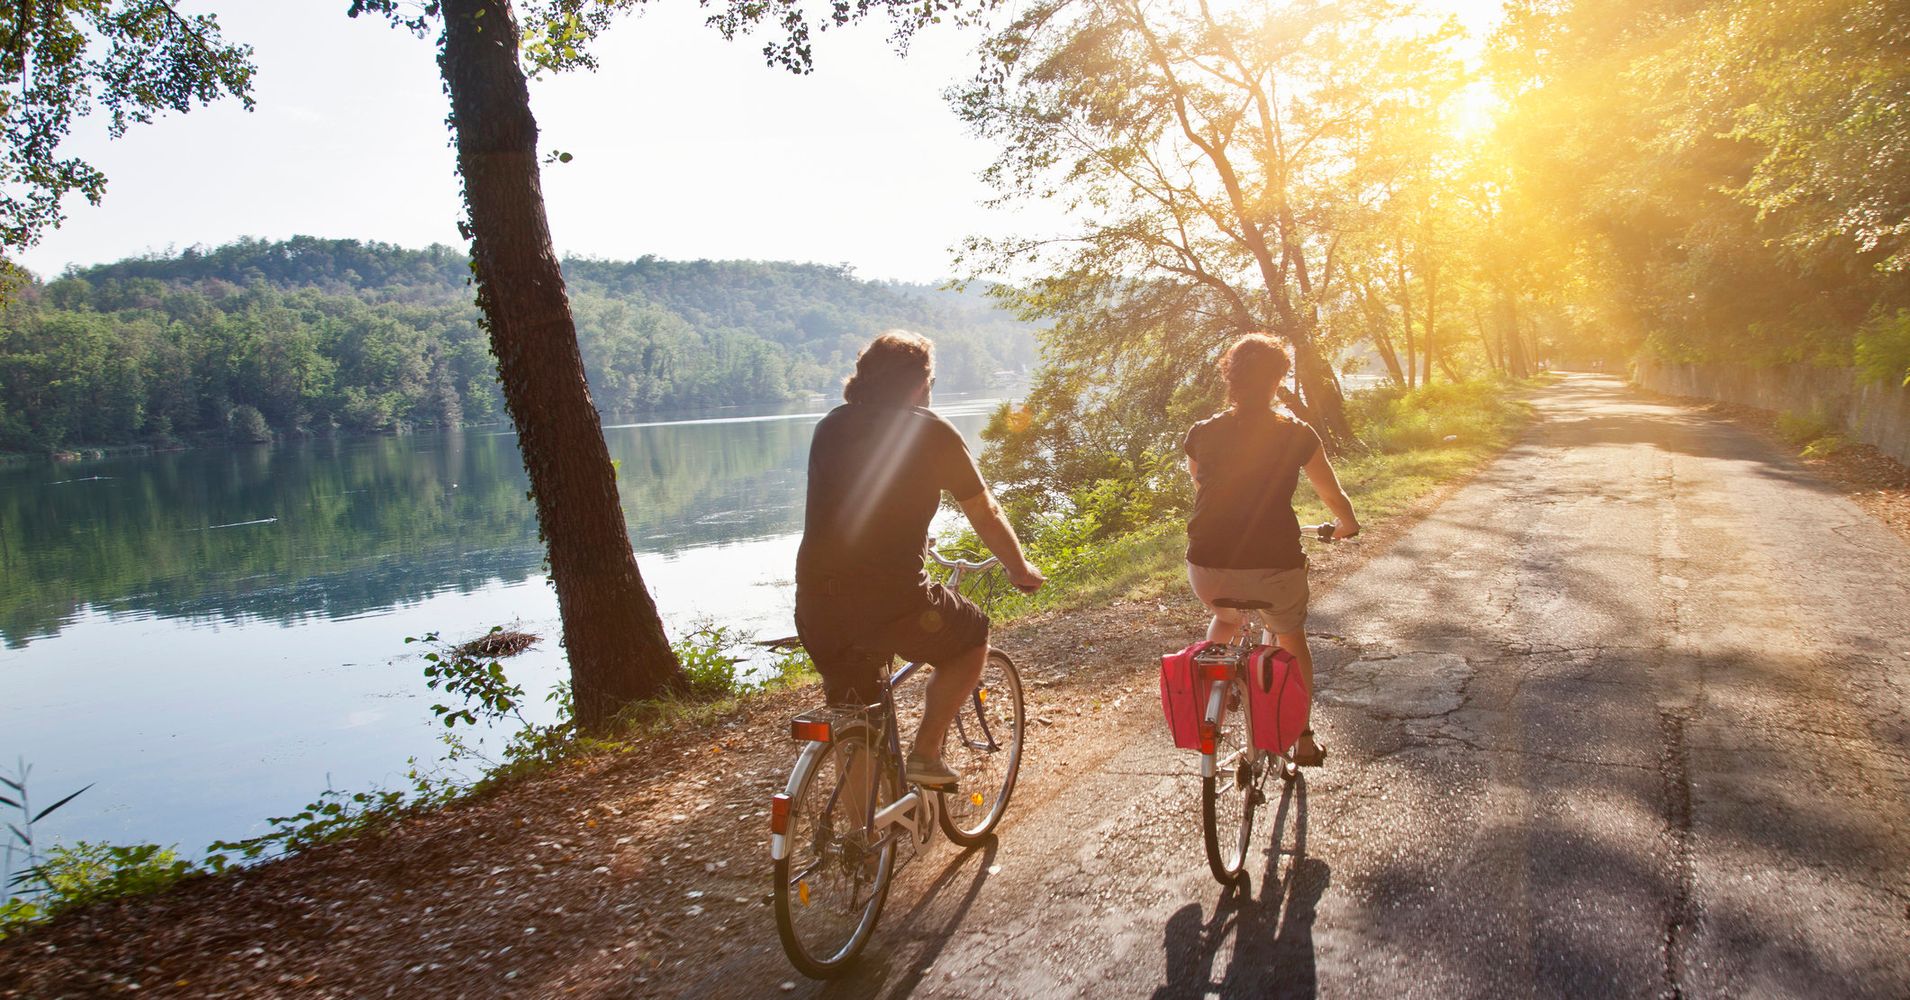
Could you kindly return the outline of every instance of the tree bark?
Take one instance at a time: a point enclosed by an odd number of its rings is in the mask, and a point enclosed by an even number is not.
[[[1502,289],[1500,295],[1501,310],[1503,315],[1502,332],[1505,347],[1503,353],[1508,369],[1514,377],[1527,378],[1531,373],[1519,327],[1519,316],[1515,299],[1511,293]]]
[[[551,243],[536,153],[537,131],[518,57],[518,30],[509,0],[446,0],[440,66],[450,100],[471,239],[478,300],[497,360],[506,404],[518,431],[519,448],[529,477],[562,616],[577,722],[583,731],[602,732],[622,705],[683,687],[682,675],[632,552],[600,419],[589,393],[560,266]]]
[[[1425,364],[1421,385],[1432,385],[1432,375],[1437,348],[1436,341],[1436,330],[1438,271],[1436,265],[1428,264],[1426,268],[1426,302],[1423,326],[1424,332],[1424,352]],[[1450,367],[1441,365],[1451,379]],[[1422,258],[1430,255],[1422,253]],[[1439,360],[1443,362],[1443,356]]]
[[[1359,287],[1360,305],[1365,314],[1373,345],[1379,353],[1393,383],[1402,388],[1407,385],[1394,344],[1387,330],[1390,319],[1384,304],[1374,291],[1370,281],[1362,280]]]
[[[1472,308],[1476,329],[1490,369],[1494,374],[1503,371],[1504,367],[1497,353],[1494,348],[1485,323],[1476,304]]]
[[[1395,259],[1395,265],[1399,302],[1402,309],[1404,358],[1406,377],[1405,387],[1410,390],[1418,385],[1418,360],[1414,334],[1409,280],[1404,265],[1405,248],[1402,240],[1398,247],[1398,254]]]

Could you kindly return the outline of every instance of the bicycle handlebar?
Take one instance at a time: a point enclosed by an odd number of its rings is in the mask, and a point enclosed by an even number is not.
[[[1317,524],[1300,526],[1300,533],[1302,538],[1312,537],[1317,540],[1330,543],[1336,541],[1334,533],[1338,526],[1337,521],[1328,521]]]
[[[940,565],[952,569],[959,569],[965,572],[978,572],[999,565],[1000,561],[998,557],[992,556],[980,561],[947,558],[930,548],[928,554],[931,559]]]

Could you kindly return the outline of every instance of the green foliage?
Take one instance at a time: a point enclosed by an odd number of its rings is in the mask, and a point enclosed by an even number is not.
[[[389,432],[498,420],[504,413],[488,343],[470,299],[465,256],[442,245],[414,251],[373,243],[300,237],[278,242],[246,240],[222,247],[99,265],[42,285],[26,285],[0,319],[0,448],[44,451],[68,446],[313,434]],[[567,261],[566,277],[593,399],[607,413],[783,401],[813,392],[832,396],[860,346],[879,330],[902,325],[938,341],[938,384],[957,391],[985,389],[996,371],[1026,368],[1035,358],[1026,325],[997,309],[981,294],[858,280],[845,268],[740,261],[676,263],[644,258],[633,262]]]
[[[235,860],[250,861],[298,851],[386,827],[405,815],[445,802],[456,796],[452,786],[423,777],[414,765],[408,776],[414,783],[413,789],[375,789],[353,793],[327,788],[319,797],[291,815],[267,818],[270,829],[267,833],[237,841],[217,841],[210,845],[206,866],[212,872],[222,872]]]
[[[47,867],[60,848],[42,852],[35,836],[35,825],[91,788],[90,784],[66,795],[47,806],[35,808],[32,804],[29,786],[31,766],[21,759],[12,775],[1,775],[0,806],[12,811],[17,818],[7,822],[0,870],[4,903],[0,903],[0,939],[4,939],[10,927],[45,918],[58,903],[58,899],[49,900],[48,873],[59,870]]]
[[[1815,410],[1808,413],[1786,411],[1778,414],[1775,427],[1780,436],[1799,448],[1802,456],[1808,458],[1825,457],[1849,447],[1850,441],[1840,433],[1823,411]]]
[[[1348,408],[1362,440],[1378,452],[1395,453],[1497,442],[1508,427],[1521,419],[1520,407],[1510,399],[1504,385],[1486,380],[1460,383],[1436,383],[1408,391],[1391,385],[1355,395]]]
[[[1853,336],[1868,316],[1891,316],[1910,306],[1910,285],[1901,278],[1910,261],[1910,135],[1902,109],[1910,98],[1910,69],[1898,40],[1910,33],[1910,6],[1881,0],[1775,5],[1749,0],[1634,0],[1618,5],[1581,2],[1521,5],[1495,41],[1494,76],[1511,103],[1494,138],[1505,169],[1500,182],[1507,261],[1492,261],[1526,297],[1543,298],[1576,316],[1579,329],[1611,331],[1668,359],[1773,366],[1851,363]],[[1900,382],[1907,367],[1886,361],[1889,379]]]
[[[5,133],[4,152],[0,152],[0,246],[25,249],[62,222],[61,198],[76,190],[96,205],[105,192],[106,176],[78,157],[60,155],[74,119],[104,108],[110,137],[119,138],[132,124],[149,122],[165,111],[185,112],[231,94],[251,109],[252,49],[224,42],[215,16],[181,14],[166,0],[13,0],[3,9],[9,28],[0,65],[0,88],[9,98],[0,104],[0,127]]]
[[[404,643],[422,642],[431,649],[423,655],[427,665],[422,669],[429,688],[459,698],[462,704],[454,707],[439,702],[431,705],[431,711],[448,729],[461,721],[468,725],[476,725],[480,712],[487,724],[515,716],[521,723],[524,719],[518,709],[525,696],[522,686],[509,681],[499,660],[473,654],[472,643],[453,645],[442,640],[437,632],[429,632],[421,637],[405,637]],[[504,625],[493,626],[488,634],[494,636],[504,632]]]
[[[1831,434],[1813,440],[1806,444],[1800,453],[1805,458],[1820,458],[1835,454],[1849,447],[1850,443],[1848,439],[1841,435]]]
[[[32,871],[33,880],[45,891],[36,901],[42,916],[51,917],[66,909],[161,891],[202,870],[197,865],[181,857],[172,849],[152,844],[122,846],[79,841],[70,846],[58,844],[48,851],[45,860]]]
[[[750,686],[738,678],[737,664],[744,658],[738,654],[749,638],[739,630],[713,623],[704,623],[671,644],[690,685],[689,696],[696,700],[715,700],[736,694]]]
[[[1821,411],[1802,413],[1786,410],[1778,415],[1775,426],[1780,436],[1793,444],[1800,446],[1825,437],[1830,434],[1831,428],[1826,415]]]
[[[1910,309],[1900,309],[1893,314],[1876,316],[1858,331],[1854,347],[1855,366],[1864,377],[1887,384],[1910,386]]]

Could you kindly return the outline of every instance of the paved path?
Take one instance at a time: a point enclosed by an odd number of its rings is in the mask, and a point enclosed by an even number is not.
[[[1030,761],[1073,777],[1016,801],[996,847],[961,855],[944,846],[907,870],[857,977],[821,986],[793,976],[770,940],[744,957],[708,970],[685,995],[755,995],[798,980],[784,995],[987,997],[1014,996],[1686,997],[1773,996],[1910,998],[1910,546],[1750,434],[1687,409],[1644,400],[1612,379],[1576,375],[1538,398],[1542,422],[1396,547],[1344,580],[1313,613],[1322,689],[1318,721],[1333,758],[1263,814],[1251,889],[1223,893],[1204,869],[1192,758],[1167,747],[1148,677],[1112,716],[1101,745]]]

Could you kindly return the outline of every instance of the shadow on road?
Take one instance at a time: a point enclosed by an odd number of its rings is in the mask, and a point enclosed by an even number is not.
[[[1200,903],[1185,905],[1170,918],[1164,933],[1165,981],[1153,994],[1154,1000],[1178,1000],[1210,996],[1311,997],[1318,993],[1312,932],[1316,908],[1330,881],[1330,868],[1324,861],[1306,856],[1307,804],[1305,777],[1285,786],[1273,817],[1259,899],[1254,897],[1252,878],[1223,891],[1211,916],[1203,919]]]
[[[873,942],[849,977],[827,985],[814,995],[824,997],[912,996],[961,925],[991,874],[999,849],[999,841],[992,836],[980,846],[968,849],[951,859],[905,914],[885,913]],[[952,901],[944,898],[947,890],[965,870],[971,872],[964,893]],[[882,936],[886,930],[890,943],[885,946]]]

